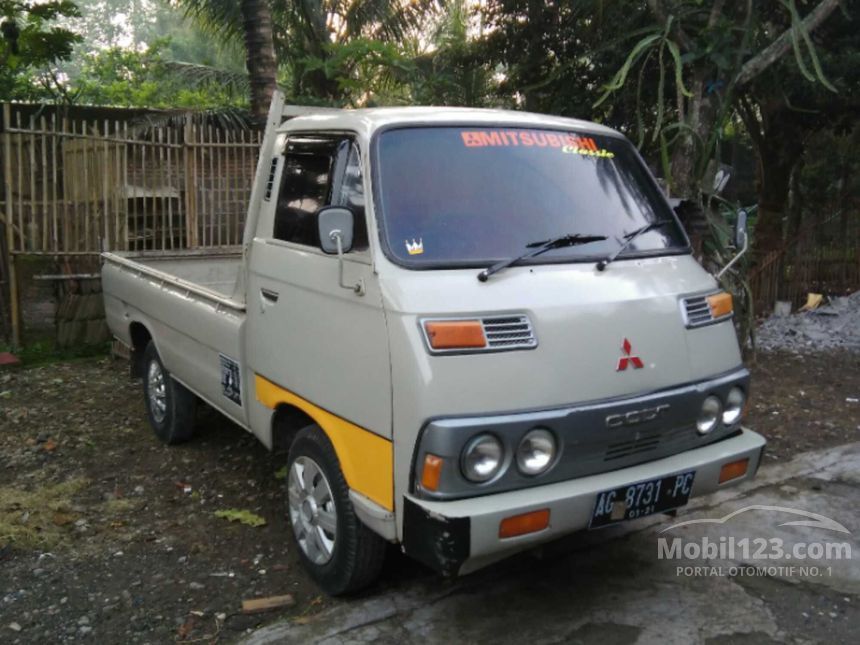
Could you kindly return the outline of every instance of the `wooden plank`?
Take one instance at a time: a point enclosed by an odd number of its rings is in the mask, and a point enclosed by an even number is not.
[[[196,202],[196,184],[193,141],[194,133],[191,114],[185,120],[183,137],[184,143],[182,152],[184,172],[185,216],[186,248],[195,248],[197,240],[196,229],[197,225]]]
[[[235,196],[234,190],[235,178],[235,173],[231,165],[237,148],[229,147],[226,150],[226,169],[225,184],[227,223],[225,232],[227,245],[235,244],[235,238],[233,234],[236,217],[235,216],[234,202]],[[232,142],[233,134],[230,130],[225,130],[225,141],[229,143]]]
[[[171,143],[171,136],[173,129],[169,127],[166,131],[166,140],[168,145],[165,150],[167,163],[166,176],[168,190],[167,207],[167,214],[168,228],[170,232],[168,239],[170,249],[174,249],[176,242],[176,237],[174,228],[173,207],[174,198],[172,192],[174,188],[173,179],[172,157],[173,153],[169,144]]]
[[[109,133],[109,120],[103,119],[103,162],[95,167],[100,167],[103,178],[102,187],[103,185],[102,197],[103,209],[102,213],[103,225],[103,238],[101,242],[96,248],[103,250],[115,250],[112,244],[112,239],[110,228],[110,154],[109,144],[107,140]]]
[[[5,220],[5,228],[7,249],[6,268],[7,278],[9,283],[10,317],[13,349],[20,347],[20,317],[16,269],[13,252],[14,248],[14,229],[12,165],[12,134],[8,131],[3,133],[3,143],[4,157],[3,161],[5,190],[6,197],[5,202],[6,209]],[[3,103],[3,123],[6,128],[11,125],[11,107],[9,103]]]
[[[80,162],[84,172],[83,178],[84,188],[83,192],[85,207],[82,238],[79,241],[80,246],[78,250],[86,251],[89,247],[90,241],[91,198],[90,176],[91,174],[88,161],[90,154],[92,140],[89,138],[85,138],[80,153],[81,157]],[[89,129],[86,121],[82,120],[81,124],[82,132],[88,133]]]
[[[222,228],[224,221],[224,194],[222,189],[225,178],[223,166],[223,158],[224,148],[218,148],[212,152],[218,154],[217,163],[217,173],[213,180],[213,189],[217,203],[216,212],[216,228],[217,237],[215,242],[217,246],[222,246]],[[221,132],[219,128],[215,128],[216,142],[220,144],[221,140]]]
[[[275,609],[293,606],[296,603],[292,594],[286,594],[284,595],[267,597],[263,598],[256,598],[242,601],[242,610],[243,614],[254,614],[269,611]]]
[[[24,248],[35,245],[39,238],[35,210],[36,180],[35,176],[36,170],[36,135],[32,132],[35,130],[34,117],[30,116],[30,127],[31,133],[29,137],[29,166],[28,170],[29,180],[29,196],[28,221],[27,229],[22,230],[22,236],[26,241],[29,237],[29,242]]]
[[[70,206],[68,196],[64,187],[62,215],[62,228],[63,232],[62,241],[62,246],[63,250],[69,250],[71,225],[69,207]],[[62,151],[65,138],[65,134],[68,130],[68,119],[65,115],[62,119],[61,126],[63,136],[60,140],[60,151]],[[64,163],[62,168],[66,169]]]
[[[148,236],[149,224],[148,220],[147,187],[146,157],[147,143],[144,139],[141,143],[141,168],[142,200],[141,204],[142,208],[142,223],[140,239],[140,248],[146,248],[146,243]]]
[[[244,203],[247,199],[245,187],[247,183],[246,179],[247,173],[247,148],[245,147],[246,131],[242,130],[240,133],[241,146],[240,150],[241,154],[241,165],[237,174],[240,180],[240,187],[239,194]],[[241,215],[237,215],[236,222],[236,227],[237,243],[241,243],[242,239],[242,231],[240,227]],[[239,213],[243,212],[242,211],[243,204],[239,204]]]
[[[48,203],[47,152],[46,125],[45,117],[43,115],[40,119],[42,131],[40,137],[41,159],[41,168],[42,180],[41,184],[42,196],[42,205],[39,219],[41,227],[41,250],[49,250],[49,236],[48,217],[49,207]]]
[[[167,237],[168,233],[165,219],[166,203],[164,197],[164,191],[162,186],[164,175],[165,162],[164,161],[164,148],[161,144],[163,143],[163,133],[164,129],[158,126],[156,139],[158,144],[158,157],[157,174],[158,180],[155,187],[155,192],[160,192],[161,196],[158,200],[160,207],[158,211],[158,215],[161,231],[161,249],[167,249]],[[155,210],[155,204],[152,209]]]
[[[24,134],[18,134],[17,139],[16,153],[17,159],[17,172],[18,206],[18,235],[19,245],[16,247],[21,250],[25,250],[25,241],[24,237],[25,233],[24,219],[23,190],[23,182],[24,168],[22,160],[24,140]],[[20,128],[21,115],[20,110],[16,114],[17,122]]]
[[[137,230],[137,201],[134,197],[134,193],[129,193],[128,172],[128,166],[134,164],[134,146],[127,142],[123,147],[123,156],[125,159],[125,168],[122,187],[125,200],[126,209],[125,222],[125,248],[127,252],[133,250],[135,243],[135,233]],[[124,138],[128,139],[128,122],[124,122],[122,128]],[[131,149],[131,162],[129,162],[128,153]],[[128,207],[129,200],[131,200],[131,208]]]
[[[111,159],[112,171],[111,184],[112,188],[111,192],[113,213],[113,240],[111,248],[125,250],[125,248],[122,244],[122,219],[123,215],[120,205],[122,195],[121,186],[122,173],[121,166],[120,152],[118,144],[111,143]],[[114,132],[118,135],[120,131],[120,125],[118,120],[113,121]]]
[[[204,244],[212,247],[214,235],[213,227],[215,209],[214,192],[215,177],[214,164],[214,148],[208,147],[209,175],[206,185],[209,198],[209,212],[207,216],[206,226],[205,230],[208,231],[208,240],[204,237]],[[212,125],[207,126],[208,134],[208,142],[212,144],[213,140]]]
[[[52,246],[55,251],[59,250],[58,200],[57,161],[58,148],[57,143],[59,135],[57,129],[57,112],[53,112],[51,141],[52,151],[52,173],[51,182],[52,188],[51,192],[52,198]]]

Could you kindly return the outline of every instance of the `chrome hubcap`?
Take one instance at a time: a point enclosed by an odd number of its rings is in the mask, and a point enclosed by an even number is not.
[[[303,552],[314,564],[323,565],[331,559],[335,544],[337,524],[336,510],[329,483],[319,466],[309,457],[298,457],[290,467],[288,482],[289,511],[291,523],[298,543]]]
[[[167,404],[165,381],[163,370],[157,361],[153,360],[149,364],[147,372],[148,390],[150,409],[154,419],[158,423],[162,423],[166,416]]]

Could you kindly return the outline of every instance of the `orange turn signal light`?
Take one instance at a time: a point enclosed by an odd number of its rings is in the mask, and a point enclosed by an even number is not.
[[[549,526],[550,512],[549,508],[509,517],[502,520],[499,527],[499,538],[509,538],[540,531],[545,529]]]
[[[749,462],[749,458],[745,458],[740,460],[728,463],[723,465],[720,472],[719,481],[720,484],[736,479],[745,475],[748,469]]]
[[[461,321],[428,321],[424,324],[428,340],[432,349],[448,349],[481,348],[486,347],[487,342],[485,337],[482,323],[478,320],[465,320]]]
[[[444,461],[441,457],[428,453],[425,457],[421,479],[421,485],[425,490],[434,491],[438,490],[442,468]]]
[[[721,292],[707,297],[707,301],[710,308],[711,314],[714,319],[723,317],[732,313],[733,311],[733,301],[731,293],[725,292]]]

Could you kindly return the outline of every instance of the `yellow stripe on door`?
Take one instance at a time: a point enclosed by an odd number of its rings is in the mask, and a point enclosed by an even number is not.
[[[391,441],[347,421],[321,408],[259,375],[255,375],[256,399],[267,408],[274,409],[279,405],[286,404],[299,408],[314,420],[323,430],[333,445],[346,481],[350,488],[362,494],[388,510],[393,510],[393,450]]]

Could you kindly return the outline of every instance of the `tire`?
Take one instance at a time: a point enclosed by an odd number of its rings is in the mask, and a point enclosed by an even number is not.
[[[143,354],[143,382],[144,398],[148,419],[156,435],[162,442],[172,445],[188,441],[193,435],[197,398],[193,393],[172,378],[160,359],[154,343],[150,340]]]
[[[372,584],[378,577],[385,557],[386,545],[385,540],[365,526],[356,515],[349,497],[349,489],[339,465],[339,461],[332,445],[320,428],[314,424],[300,430],[291,446],[288,459],[287,492],[287,511],[298,553],[304,567],[320,587],[328,594],[334,596],[356,592]]]

